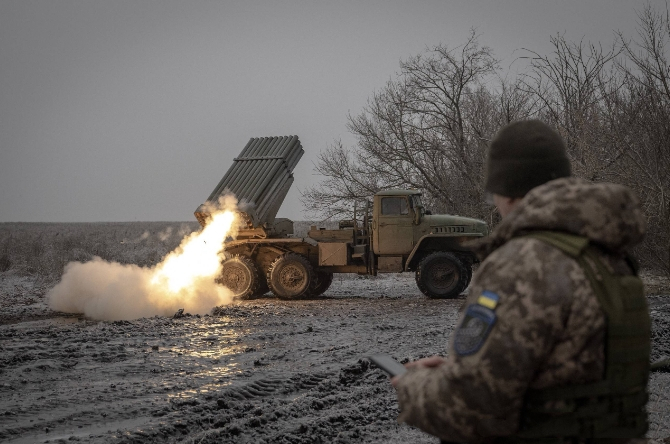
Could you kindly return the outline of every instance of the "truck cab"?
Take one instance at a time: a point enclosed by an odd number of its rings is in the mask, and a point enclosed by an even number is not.
[[[415,271],[423,258],[437,251],[448,252],[460,260],[467,269],[471,268],[476,259],[463,244],[466,240],[487,235],[488,231],[486,223],[480,220],[452,215],[434,215],[427,211],[421,200],[421,193],[417,190],[391,189],[379,192],[374,196],[373,211],[371,226],[372,250],[377,258],[377,272]]]
[[[376,255],[406,255],[410,253],[419,237],[417,220],[421,220],[423,209],[420,203],[420,194],[409,190],[388,190],[377,193],[374,197],[372,225],[373,241],[373,250]]]

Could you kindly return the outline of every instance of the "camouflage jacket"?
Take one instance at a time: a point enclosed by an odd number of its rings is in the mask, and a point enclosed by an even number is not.
[[[473,247],[483,260],[472,281],[466,306],[470,309],[484,294],[494,299],[495,319],[486,333],[469,337],[463,314],[451,339],[446,363],[438,367],[413,369],[400,378],[396,387],[401,412],[398,419],[448,441],[485,442],[497,437],[513,435],[518,429],[524,397],[527,390],[602,380],[604,368],[605,317],[583,271],[575,261],[556,248],[536,239],[519,237],[528,232],[538,230],[554,230],[585,236],[609,251],[602,259],[619,274],[629,274],[630,270],[623,259],[623,252],[642,240],[645,226],[639,201],[632,191],[620,185],[588,182],[577,178],[561,178],[533,189],[499,225],[489,237],[480,241]],[[457,343],[459,336],[467,341]]]

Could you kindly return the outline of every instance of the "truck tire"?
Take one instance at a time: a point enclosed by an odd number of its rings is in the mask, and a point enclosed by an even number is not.
[[[471,281],[473,275],[472,264],[466,263],[465,262],[464,266],[466,273],[464,287],[465,290],[469,285]]]
[[[415,277],[418,288],[427,296],[431,298],[447,299],[457,297],[466,288],[468,275],[466,267],[460,259],[452,253],[444,252],[434,252],[423,258],[417,267]]]
[[[270,267],[267,276],[267,282],[272,292],[278,297],[282,299],[300,299],[311,295],[316,286],[316,274],[310,262],[304,257],[295,253],[286,253],[275,260]]]
[[[321,295],[326,292],[331,285],[333,280],[333,272],[316,271],[316,282],[317,280],[316,287],[310,293],[310,297],[316,297]]]
[[[223,262],[221,274],[216,280],[216,282],[226,287],[232,292],[234,297],[241,299],[247,299],[254,295],[258,295],[263,286],[264,279],[255,263],[248,257],[241,255],[234,255]]]

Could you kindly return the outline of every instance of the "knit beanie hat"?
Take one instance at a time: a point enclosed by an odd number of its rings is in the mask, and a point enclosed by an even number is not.
[[[513,198],[522,197],[533,188],[554,179],[571,176],[571,166],[566,154],[565,146],[561,137],[555,130],[539,120],[525,120],[511,123],[500,130],[490,145],[487,158],[485,190],[491,193]]]

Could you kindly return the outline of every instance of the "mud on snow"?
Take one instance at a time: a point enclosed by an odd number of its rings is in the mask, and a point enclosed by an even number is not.
[[[136,443],[165,442],[211,443],[229,442],[250,443],[408,442],[435,443],[439,441],[411,427],[397,424],[397,399],[386,375],[369,364],[365,355],[387,352],[402,362],[444,352],[464,299],[432,300],[421,295],[410,275],[393,275],[375,278],[337,277],[331,289],[319,300],[281,301],[270,296],[236,303],[204,316],[153,317],[129,321],[102,322],[50,312],[39,302],[39,291],[20,280],[12,283],[16,298],[28,301],[0,322],[0,441],[13,443],[53,442]],[[670,435],[670,373],[653,373],[650,386],[650,436],[661,441]],[[670,297],[650,297],[651,312],[654,322],[654,357],[670,354]]]

